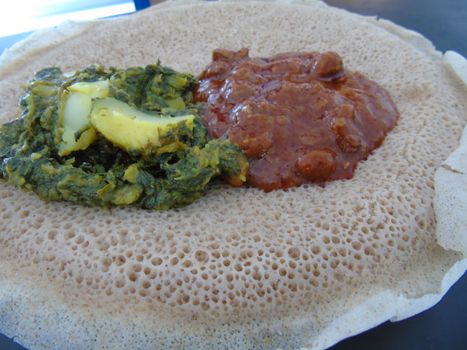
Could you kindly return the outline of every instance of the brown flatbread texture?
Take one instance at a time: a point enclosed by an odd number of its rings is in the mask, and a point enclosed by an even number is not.
[[[459,215],[447,218],[438,232],[434,208],[436,170],[456,147],[467,119],[466,91],[460,79],[456,78],[426,40],[417,37],[418,46],[408,41],[415,36],[397,26],[325,6],[321,3],[225,2],[156,6],[140,13],[117,19],[79,24],[71,23],[35,34],[0,57],[0,122],[13,119],[22,86],[37,69],[57,64],[66,72],[95,63],[124,67],[154,63],[157,59],[178,70],[199,73],[210,60],[211,50],[220,47],[231,49],[249,47],[252,56],[266,56],[285,51],[335,51],[341,55],[347,68],[360,71],[387,88],[400,110],[400,121],[379,149],[358,166],[354,179],[329,183],[324,188],[314,185],[268,193],[250,188],[216,187],[200,200],[183,209],[158,212],[124,208],[106,210],[63,203],[44,203],[34,195],[0,183],[0,330],[32,350],[53,349],[323,349],[344,338],[386,321],[408,317],[435,304],[466,269],[465,221],[454,230]],[[441,195],[438,207],[447,202]]]

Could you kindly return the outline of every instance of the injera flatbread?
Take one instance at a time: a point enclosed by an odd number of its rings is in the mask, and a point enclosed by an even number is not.
[[[369,159],[359,165],[353,180],[331,182],[324,188],[312,185],[289,190],[264,193],[257,189],[217,187],[200,200],[183,209],[160,212],[123,208],[108,210],[82,207],[65,203],[44,203],[34,195],[1,183],[0,194],[0,331],[31,349],[265,349],[286,348],[323,349],[344,338],[388,320],[401,320],[434,305],[466,270],[466,192],[465,135],[462,146],[445,162],[458,145],[467,116],[466,88],[426,39],[386,21],[356,15],[311,1],[289,2],[193,3],[160,6],[123,18],[79,24],[71,23],[37,33],[9,50],[0,59],[1,123],[13,118],[22,86],[37,69],[57,64],[66,72],[95,63],[123,67],[153,63],[158,59],[175,69],[199,73],[210,60],[211,51],[218,47],[233,49],[249,47],[252,56],[266,56],[285,51],[335,51],[343,57],[346,68],[360,71],[389,90],[401,114],[399,124]]]

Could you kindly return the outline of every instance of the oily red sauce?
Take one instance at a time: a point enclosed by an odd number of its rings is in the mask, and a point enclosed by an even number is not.
[[[269,191],[276,189],[293,187],[312,182],[322,183],[326,181],[351,178],[359,161],[366,159],[371,151],[380,146],[386,135],[395,125],[399,115],[396,107],[386,90],[360,73],[345,71],[341,57],[333,52],[320,53],[312,52],[279,54],[269,58],[249,58],[248,49],[233,51],[218,49],[213,52],[212,62],[201,74],[194,96],[196,101],[208,102],[203,117],[210,134],[216,138],[225,136],[241,147],[249,158],[250,166],[247,180],[250,185]]]

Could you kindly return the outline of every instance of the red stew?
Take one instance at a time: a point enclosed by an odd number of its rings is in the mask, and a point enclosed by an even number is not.
[[[334,52],[318,53],[314,52],[278,54],[270,58],[249,58],[248,49],[233,51],[220,49],[213,52],[212,62],[200,76],[199,85],[194,94],[196,101],[208,102],[203,117],[211,136],[217,138],[225,136],[242,148],[251,163],[247,181],[252,185],[268,191],[281,188],[288,188],[311,182],[323,183],[330,180],[351,178],[359,161],[366,159],[371,151],[381,145],[386,135],[395,125],[399,115],[396,107],[386,90],[360,73],[345,71],[341,57]]]

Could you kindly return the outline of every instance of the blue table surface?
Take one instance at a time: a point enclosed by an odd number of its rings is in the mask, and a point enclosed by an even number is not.
[[[387,322],[371,330],[343,341],[331,348],[331,350],[364,350],[368,349],[389,350],[436,350],[440,349],[459,350],[467,350],[467,273],[456,283],[439,304],[432,308],[418,315],[406,320],[394,323]],[[432,41],[440,51],[454,50],[467,57],[467,0],[414,0],[410,1],[398,0],[385,1],[365,0],[326,0],[328,4],[366,15],[374,15],[391,20],[407,28],[420,32]],[[0,334],[0,350],[27,350],[12,340]],[[26,36],[21,34],[16,36],[5,38],[0,38],[0,51]]]

